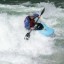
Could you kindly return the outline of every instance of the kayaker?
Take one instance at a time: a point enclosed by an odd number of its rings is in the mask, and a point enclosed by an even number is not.
[[[37,14],[32,14],[28,16],[27,16],[24,21],[25,28],[28,30],[42,30],[44,28],[42,24],[35,21],[35,18],[39,18],[41,17]]]

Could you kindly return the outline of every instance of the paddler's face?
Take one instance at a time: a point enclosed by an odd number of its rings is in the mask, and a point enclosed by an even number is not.
[[[32,16],[29,17],[32,19],[34,19],[34,17]]]

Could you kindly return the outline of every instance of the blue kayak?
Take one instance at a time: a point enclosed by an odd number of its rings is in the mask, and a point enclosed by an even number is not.
[[[41,23],[44,27],[44,29],[43,30],[39,30],[40,33],[45,36],[52,36],[54,33],[54,29],[53,29],[49,27],[44,23],[43,22]]]

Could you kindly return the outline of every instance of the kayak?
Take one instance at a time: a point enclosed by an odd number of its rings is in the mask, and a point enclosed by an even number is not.
[[[42,24],[44,28],[41,30],[37,30],[39,33],[45,36],[49,37],[53,37],[55,34],[54,33],[54,29],[51,28],[46,25],[45,23],[41,22],[41,24]],[[30,36],[30,34],[32,30],[26,34],[24,38],[24,39],[29,40]]]
[[[53,29],[49,27],[44,23],[43,22],[41,23],[44,27],[44,29],[43,30],[39,30],[39,34],[40,33],[45,36],[52,36],[54,33],[54,29]]]

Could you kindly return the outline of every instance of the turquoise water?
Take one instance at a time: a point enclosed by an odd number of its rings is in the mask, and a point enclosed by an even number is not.
[[[61,5],[63,6],[59,5],[59,7],[56,7],[54,3],[48,3],[44,2],[33,4],[35,3],[26,2],[24,3],[23,3],[19,5],[15,4],[17,5],[1,4],[0,5],[0,63],[3,64],[64,64],[64,8],[60,8],[63,7],[64,4]],[[36,12],[40,14],[41,10],[45,7],[45,11],[40,20],[46,23],[47,25],[55,30],[55,37],[51,38],[50,37],[46,37],[40,34],[36,31],[37,32],[33,31],[31,34],[31,37],[29,41],[25,41],[24,38],[24,37],[27,32],[24,27],[24,22],[23,22],[26,16],[33,12],[35,13]]]

